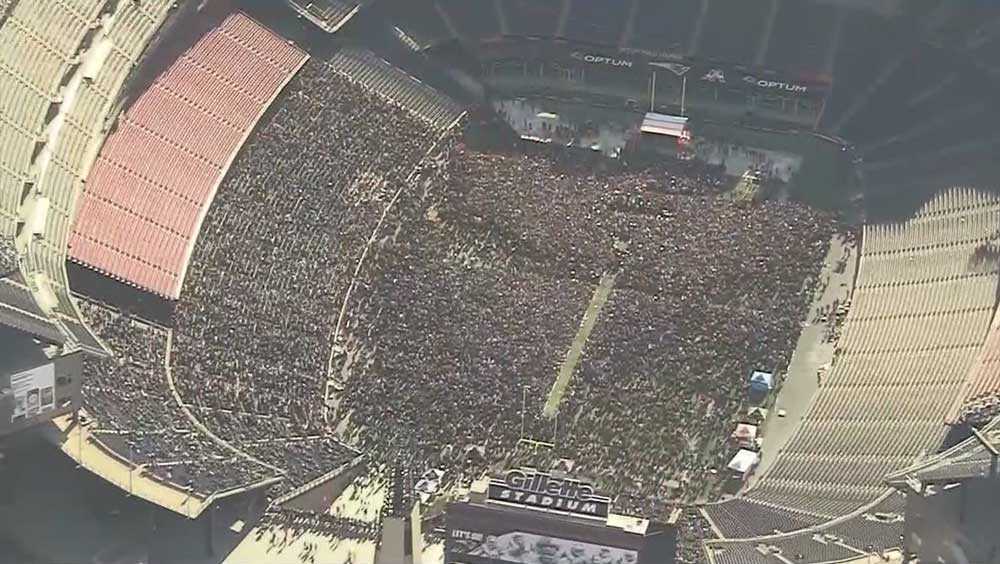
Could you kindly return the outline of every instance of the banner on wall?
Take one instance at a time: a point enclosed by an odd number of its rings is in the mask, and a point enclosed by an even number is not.
[[[55,403],[54,391],[55,375],[55,366],[51,363],[13,374],[10,378],[10,384],[14,400],[14,408],[11,418],[12,422],[35,417],[40,414],[54,409]]]

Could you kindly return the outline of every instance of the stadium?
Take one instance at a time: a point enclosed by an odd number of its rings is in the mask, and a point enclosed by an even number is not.
[[[1000,562],[994,499],[1000,429],[1000,216],[1000,5],[965,0],[0,0],[0,558],[14,562],[653,563]]]

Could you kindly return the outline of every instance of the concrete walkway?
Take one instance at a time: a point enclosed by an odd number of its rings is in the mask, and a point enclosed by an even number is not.
[[[798,430],[814,399],[819,388],[817,372],[832,362],[835,343],[825,342],[826,324],[814,322],[821,309],[830,307],[836,299],[842,304],[851,297],[857,262],[857,248],[846,247],[839,236],[835,234],[820,274],[820,283],[824,290],[815,296],[776,400],[761,429],[763,438],[759,465],[747,483],[747,488],[751,488],[770,468],[783,448]],[[835,266],[846,258],[846,267],[843,272],[835,273]],[[778,410],[785,410],[785,417],[778,417]]]
[[[370,474],[359,476],[347,486],[344,490],[332,503],[329,513],[339,517],[353,519],[370,523],[379,523],[386,498],[388,486],[378,471]]]
[[[601,310],[607,301],[614,286],[616,276],[605,273],[596,288],[584,315],[582,323],[560,368],[543,410],[543,417],[550,418],[556,415],[563,396],[568,386],[574,371],[582,355],[585,344],[597,321]]]
[[[338,539],[308,531],[292,532],[285,528],[262,526],[253,529],[244,539],[221,563],[226,564],[246,564],[257,563],[282,564],[375,564],[376,546],[375,541],[348,539]]]
[[[192,496],[186,492],[150,477],[140,468],[134,467],[124,462],[96,444],[96,440],[88,428],[73,423],[72,415],[66,415],[54,419],[48,424],[40,428],[40,433],[79,465],[130,494],[190,518],[198,517],[208,505],[205,500]]]

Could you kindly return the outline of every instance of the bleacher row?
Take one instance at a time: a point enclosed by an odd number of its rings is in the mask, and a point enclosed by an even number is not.
[[[86,328],[70,296],[65,265],[70,226],[74,215],[77,197],[102,140],[105,120],[131,71],[174,3],[169,0],[151,0],[140,3],[99,0],[58,0],[42,3],[20,2],[15,4],[0,29],[0,42],[6,46],[0,59],[0,91],[4,92],[0,126],[0,238],[13,238],[19,206],[26,195],[45,205],[44,233],[26,240],[21,266],[26,276],[30,276],[45,302],[52,301],[53,314],[76,342],[92,352],[104,353],[103,347]]]
[[[825,539],[824,537],[804,534],[770,542],[748,542],[720,545],[713,550],[711,560],[716,564],[785,564],[789,562],[836,562],[859,557],[861,553],[837,542]]]
[[[869,509],[846,520],[831,524],[813,525],[792,535],[782,535],[780,528],[750,540],[714,541],[707,543],[707,553],[712,564],[786,564],[790,562],[806,564],[833,563],[857,558],[867,554],[879,554],[900,546],[903,529],[903,510],[905,499],[901,493],[893,492],[887,494]]]
[[[80,306],[97,332],[116,351],[113,358],[85,362],[84,404],[88,416],[93,419],[92,433],[102,445],[133,466],[143,466],[157,479],[206,498],[214,494],[249,486],[280,476],[282,480],[275,490],[276,495],[293,490],[352,461],[359,453],[331,437],[295,435],[287,419],[234,411],[188,406],[196,419],[216,432],[239,440],[228,443],[237,450],[225,448],[197,429],[186,416],[170,391],[167,373],[167,352],[168,330],[145,322],[98,303],[80,300]]]
[[[992,183],[996,171],[985,164],[1000,144],[996,131],[1000,120],[995,81],[976,57],[999,37],[996,29],[982,23],[996,17],[996,8],[982,3],[930,2],[926,3],[908,19],[919,28],[907,34],[900,27],[871,29],[865,22],[848,20],[844,36],[852,36],[852,42],[843,42],[843,50],[855,52],[835,69],[836,80],[823,125],[856,144],[864,163],[861,167],[870,193],[891,198],[896,194],[919,192],[923,195],[945,183],[960,184]]]
[[[833,366],[799,429],[756,485],[743,498],[705,507],[705,512],[724,538],[745,538],[788,531],[803,524],[802,514],[829,520],[863,507],[885,493],[884,476],[939,447],[947,430],[944,423],[966,385],[995,313],[998,279],[997,261],[981,264],[972,260],[978,249],[1000,229],[1000,197],[964,189],[952,189],[935,198],[909,220],[899,225],[866,227],[857,281]]]
[[[46,314],[39,308],[18,271],[9,276],[0,278],[0,321],[3,325],[10,326],[50,342],[61,343],[64,339],[58,328]]]
[[[817,525],[823,522],[823,517],[773,506],[750,499],[737,498],[721,503],[707,505],[703,509],[712,522],[726,537],[737,538],[748,538],[790,532]]]
[[[397,24],[424,48],[458,38],[474,44],[504,37],[553,37],[646,53],[663,53],[791,71],[812,77],[834,77],[832,92],[826,103],[821,126],[858,145],[867,183],[873,192],[926,191],[946,183],[981,183],[980,164],[1000,148],[1000,110],[996,106],[996,90],[982,69],[1000,41],[1000,34],[982,22],[990,13],[977,2],[935,11],[933,0],[918,7],[903,2],[902,9],[913,12],[896,18],[826,2],[795,2],[788,0],[638,0],[634,2],[608,2],[600,0],[480,0],[476,2],[421,0],[396,3]]]
[[[306,54],[238,11],[221,18],[203,17],[180,42],[191,41],[191,46],[175,58],[120,118],[116,130],[109,136],[87,180],[71,238],[70,255],[73,260],[131,284],[171,298],[178,297],[188,255],[202,217],[237,150],[276,95],[307,59]]]
[[[421,48],[429,48],[456,38],[471,42],[492,41],[502,36],[556,38],[589,44],[680,56],[695,56],[702,60],[716,60],[728,63],[755,65],[816,75],[829,74],[838,33],[849,11],[829,3],[783,0],[638,0],[632,2],[610,2],[606,0],[398,0],[394,3],[397,23]]]
[[[0,108],[0,193],[0,232],[5,240],[13,240],[23,183],[33,179],[32,157],[37,142],[41,139],[51,104],[58,99],[60,87],[90,25],[95,23],[103,2],[93,1],[84,6],[69,7],[63,2],[48,3],[46,9],[36,10],[26,2],[16,3],[0,28],[0,44],[5,45],[0,57],[0,91],[4,92]],[[54,40],[51,36],[52,32],[58,35]]]
[[[114,348],[115,357],[98,360],[89,360],[85,363],[83,393],[85,411],[93,419],[92,434],[106,448],[134,466],[146,465],[153,477],[181,488],[189,488],[199,496],[206,496],[272,477],[276,472],[221,447],[195,429],[170,394],[166,372],[167,330],[129,318],[112,309],[95,303],[82,300],[78,303],[97,333]]]
[[[406,109],[438,129],[448,128],[465,111],[459,104],[365,49],[344,48],[331,57],[328,63],[331,68],[351,81],[360,85],[367,90],[374,92]]]

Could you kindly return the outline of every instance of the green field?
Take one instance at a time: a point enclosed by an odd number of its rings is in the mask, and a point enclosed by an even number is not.
[[[607,301],[613,289],[616,275],[604,274],[595,290],[586,310],[579,329],[563,362],[560,366],[557,376],[543,409],[543,417],[552,418],[557,414],[561,401],[583,352],[586,343],[599,317],[601,310]]]

